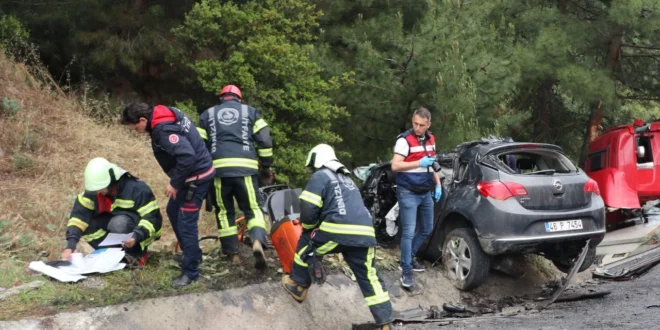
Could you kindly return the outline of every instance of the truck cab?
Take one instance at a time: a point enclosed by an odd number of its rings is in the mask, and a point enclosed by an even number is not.
[[[629,219],[640,215],[641,207],[648,201],[660,198],[660,122],[646,123],[636,119],[632,125],[624,125],[613,128],[598,137],[590,144],[588,157],[585,166],[585,170],[590,177],[598,183],[602,197],[607,208],[607,221],[608,229],[616,228]]]

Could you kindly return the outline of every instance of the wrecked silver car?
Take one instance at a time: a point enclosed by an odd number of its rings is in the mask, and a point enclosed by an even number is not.
[[[508,142],[499,138],[489,138],[457,145],[451,152],[438,154],[437,159],[443,179],[443,197],[434,207],[434,230],[417,254],[430,262],[441,260],[448,278],[452,279],[456,287],[462,290],[470,290],[484,282],[489,273],[492,257],[514,253],[537,253],[552,261],[559,270],[568,272],[587,241],[591,239],[588,253],[579,271],[587,270],[595,260],[596,247],[605,237],[605,209],[597,184],[571,162],[560,147],[547,144]],[[397,244],[400,235],[396,196],[395,174],[388,162],[369,167],[367,174],[362,168],[358,174],[366,175],[361,191],[365,204],[372,214],[378,242],[384,245]]]

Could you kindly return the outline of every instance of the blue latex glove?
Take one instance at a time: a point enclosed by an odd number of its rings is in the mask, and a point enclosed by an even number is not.
[[[423,167],[428,167],[432,165],[435,161],[435,158],[428,156],[426,156],[420,160],[420,166]]]
[[[434,198],[436,202],[440,201],[440,200],[442,196],[442,187],[439,185],[438,185],[435,187]]]

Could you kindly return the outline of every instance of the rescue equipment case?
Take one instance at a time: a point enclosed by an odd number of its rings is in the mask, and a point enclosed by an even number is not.
[[[299,196],[302,190],[300,189],[287,189],[273,192],[268,198],[267,205],[269,216],[272,222],[271,227],[270,239],[274,248],[277,253],[285,273],[291,273],[298,242],[303,230],[302,225],[299,220],[300,214],[300,205]]]

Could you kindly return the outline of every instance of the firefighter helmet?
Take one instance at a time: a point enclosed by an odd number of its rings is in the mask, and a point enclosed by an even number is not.
[[[111,163],[103,157],[98,157],[89,161],[84,172],[84,180],[85,190],[89,192],[97,192],[109,186],[114,181],[120,178],[126,171]]]
[[[219,94],[220,98],[221,97],[226,94],[232,94],[236,96],[240,99],[242,99],[242,94],[240,90],[237,86],[233,85],[227,85],[223,87]]]
[[[332,147],[326,144],[319,144],[313,148],[309,153],[305,165],[306,167],[321,168],[327,163],[331,161],[338,161],[338,160]]]

